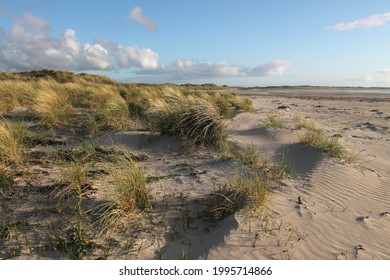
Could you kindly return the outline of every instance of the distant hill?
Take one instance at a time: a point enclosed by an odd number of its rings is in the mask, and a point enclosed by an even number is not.
[[[90,83],[111,84],[111,85],[118,84],[118,82],[104,76],[82,73],[78,74],[73,72],[68,71],[45,69],[41,70],[36,70],[28,72],[4,72],[0,73],[0,80],[22,80],[27,81],[35,79],[52,79],[60,83],[67,83],[71,82],[78,83],[86,82]]]

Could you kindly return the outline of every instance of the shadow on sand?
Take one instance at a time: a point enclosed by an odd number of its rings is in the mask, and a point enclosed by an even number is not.
[[[276,151],[274,158],[277,163],[282,161],[290,167],[293,175],[298,176],[302,176],[309,175],[312,171],[316,169],[317,164],[324,158],[324,154],[316,148],[308,146],[305,146],[299,143],[289,144],[280,146]]]
[[[234,214],[230,214],[222,220],[211,222],[201,218],[196,222],[194,222],[192,227],[180,230],[182,233],[174,232],[168,232],[165,236],[165,246],[159,250],[155,252],[156,259],[164,259],[177,260],[184,259],[189,260],[208,259],[208,256],[211,250],[222,244],[226,244],[226,238],[230,235],[231,231],[238,229],[238,223],[235,218]],[[170,221],[171,227],[177,227],[178,221],[173,219]]]

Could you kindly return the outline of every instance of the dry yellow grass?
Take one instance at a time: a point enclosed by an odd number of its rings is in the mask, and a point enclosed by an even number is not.
[[[23,158],[24,140],[27,135],[27,131],[22,125],[18,123],[14,123],[9,121],[0,119],[0,162],[10,163],[13,164],[20,164]]]

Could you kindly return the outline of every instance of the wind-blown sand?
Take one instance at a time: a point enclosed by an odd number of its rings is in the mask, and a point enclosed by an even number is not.
[[[152,152],[160,159],[147,166],[168,178],[154,186],[154,191],[160,190],[162,204],[170,205],[166,211],[167,223],[164,230],[156,234],[154,241],[139,254],[138,258],[193,259],[390,259],[390,98],[375,99],[369,98],[295,97],[261,95],[252,95],[252,99],[256,114],[244,113],[238,114],[229,125],[231,137],[239,143],[252,145],[262,154],[277,160],[283,156],[292,169],[292,174],[273,191],[263,218],[251,218],[240,212],[214,224],[193,218],[196,211],[202,211],[199,201],[213,192],[213,188],[231,176],[234,169],[233,163],[203,154],[185,157],[167,145],[168,153],[161,148]],[[269,115],[279,115],[288,126],[295,116],[310,118],[316,126],[326,131],[329,135],[340,134],[343,146],[359,154],[358,163],[353,165],[343,164],[314,148],[300,145],[296,131],[288,129],[264,128],[263,123]],[[285,109],[276,109],[282,105],[289,107]],[[156,228],[162,228],[160,223]]]
[[[210,198],[216,197],[215,191],[246,167],[237,161],[207,151],[183,152],[179,140],[166,135],[158,135],[143,131],[124,132],[95,139],[100,144],[122,144],[140,159],[139,164],[147,177],[149,192],[153,199],[153,207],[137,219],[138,225],[119,232],[114,232],[109,237],[118,244],[127,243],[125,247],[121,245],[111,246],[107,258],[120,259],[390,259],[390,97],[334,96],[322,92],[298,93],[255,94],[246,92],[246,96],[252,99],[256,113],[239,113],[228,124],[230,138],[242,146],[251,145],[264,157],[277,162],[283,159],[290,166],[292,171],[288,178],[274,184],[266,209],[260,217],[249,217],[248,212],[242,211],[228,216],[221,220],[215,220],[208,215]],[[26,185],[22,178],[17,180],[19,192],[30,186],[34,186],[34,192],[28,193],[29,199],[17,196],[11,199],[12,215],[17,220],[28,219],[28,225],[42,225],[26,233],[22,240],[17,234],[5,241],[0,257],[9,258],[7,251],[24,242],[38,240],[38,250],[24,248],[13,258],[24,259],[61,258],[61,253],[40,245],[51,244],[50,240],[40,239],[47,227],[53,224],[51,216],[62,218],[52,209],[56,206],[47,198],[48,186],[54,185],[60,176],[58,168],[45,163],[38,165],[32,160],[31,171],[44,175],[35,177]],[[360,156],[355,164],[343,164],[318,149],[300,144],[297,129],[264,127],[264,123],[272,114],[280,117],[286,127],[291,127],[296,116],[308,119],[329,135],[339,134],[342,145]],[[110,187],[106,180],[96,175],[87,203],[105,200]],[[101,258],[101,252],[96,252],[85,257],[91,259]],[[100,173],[98,164],[91,172]]]
[[[390,259],[390,253],[390,159],[390,98],[379,99],[333,98],[296,98],[264,96],[253,97],[254,106],[258,109],[258,114],[251,116],[246,114],[237,116],[231,126],[234,137],[240,142],[251,142],[259,149],[279,153],[284,150],[288,152],[288,159],[296,175],[284,181],[284,185],[273,193],[269,203],[269,209],[274,213],[272,217],[273,223],[282,225],[279,231],[275,230],[264,240],[260,240],[261,247],[251,253],[251,258],[332,259]],[[316,125],[329,133],[342,135],[341,141],[344,146],[359,153],[359,166],[352,166],[339,163],[315,149],[301,146],[293,132],[277,129],[252,129],[252,134],[248,124],[255,124],[254,118],[263,119],[269,114],[279,114],[287,122],[296,115],[310,118]],[[279,105],[289,106],[287,110],[276,110]],[[271,246],[276,242],[283,245],[279,248]],[[219,256],[223,256],[222,249],[217,248],[220,252]],[[302,204],[298,204],[298,197],[302,199]],[[218,253],[212,257],[218,258]]]

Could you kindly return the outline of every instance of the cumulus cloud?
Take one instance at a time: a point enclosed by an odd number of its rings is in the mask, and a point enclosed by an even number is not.
[[[157,26],[155,22],[151,19],[145,16],[142,8],[140,7],[134,7],[134,8],[130,10],[129,15],[132,20],[138,23],[146,28],[150,31],[155,31],[157,28]]]
[[[96,38],[93,42],[81,43],[76,36],[76,31],[72,29],[67,29],[60,36],[55,37],[50,34],[51,27],[50,23],[44,19],[25,13],[22,17],[15,20],[13,26],[8,32],[0,28],[0,71],[25,71],[46,68],[81,71],[92,70],[103,70],[107,71],[121,69],[130,69],[136,74],[144,74],[152,76],[168,77],[172,79],[191,79],[204,78],[270,76],[284,75],[292,65],[289,61],[277,60],[252,68],[244,65],[225,62],[202,62],[191,59],[181,59],[165,65],[161,64],[159,54],[148,48],[141,48],[135,45],[125,45],[103,38]]]
[[[336,25],[328,27],[327,29],[338,31],[342,31],[354,29],[365,28],[369,28],[383,25],[390,21],[390,11],[389,13],[377,14],[370,16],[366,18],[360,19],[350,22],[336,24]]]
[[[155,69],[159,67],[159,55],[150,49],[148,48],[140,48],[136,46],[127,46],[117,43],[111,41],[106,39],[101,38],[97,38],[95,41],[108,50],[109,50],[112,55],[115,59],[120,69],[121,68],[128,68],[134,66],[144,69]]]
[[[78,41],[75,30],[69,29],[65,30],[62,35],[58,38],[50,36],[50,32],[51,26],[49,22],[41,18],[26,13],[20,18],[16,19],[9,33],[0,29],[0,70],[5,71],[22,71],[34,69],[47,68],[74,70],[111,70],[121,68],[136,68],[153,69],[159,67],[159,58],[158,54],[149,49],[122,45],[106,40],[98,38],[94,42],[82,44]]]
[[[284,60],[277,60],[265,64],[250,70],[250,74],[253,76],[279,76],[284,75],[286,74],[288,69],[292,66],[291,62]]]
[[[143,74],[156,74],[165,75],[176,78],[210,78],[233,77],[237,77],[256,76],[260,77],[281,75],[285,75],[287,71],[292,65],[290,62],[282,60],[278,60],[264,64],[254,68],[250,68],[243,65],[233,64],[226,62],[201,62],[189,59],[180,59],[170,64],[161,66],[151,71],[139,71]]]

